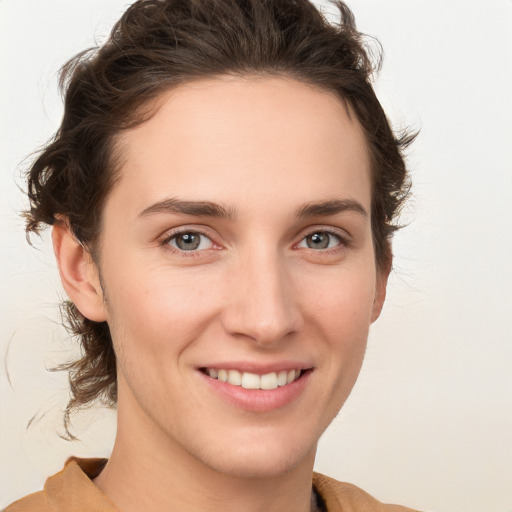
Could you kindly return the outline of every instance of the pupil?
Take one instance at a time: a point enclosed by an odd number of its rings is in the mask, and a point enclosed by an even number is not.
[[[329,244],[329,235],[325,233],[314,233],[308,237],[307,243],[308,247],[313,248],[327,248]]]
[[[200,238],[197,234],[191,233],[186,233],[177,237],[176,242],[178,247],[183,250],[194,250],[199,246],[200,242]]]

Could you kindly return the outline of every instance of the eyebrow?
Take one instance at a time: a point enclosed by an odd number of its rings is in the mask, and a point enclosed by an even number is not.
[[[194,201],[180,200],[176,198],[170,198],[158,202],[146,208],[138,214],[138,217],[143,217],[165,213],[170,214],[174,213],[195,216],[204,216],[234,220],[236,217],[236,210],[232,208],[227,208],[214,202],[206,201]],[[364,207],[357,201],[349,199],[334,199],[321,202],[308,203],[298,208],[295,214],[296,218],[305,218],[319,216],[329,216],[348,211],[353,211],[360,214],[365,217],[369,216]]]
[[[352,211],[360,214],[367,219],[368,214],[364,207],[357,201],[349,199],[334,199],[321,202],[308,203],[300,207],[296,212],[296,217],[301,218],[320,216],[329,216],[348,211]]]
[[[169,198],[158,202],[146,208],[138,214],[138,217],[144,217],[156,214],[167,213],[172,213],[196,216],[203,216],[219,218],[234,219],[236,216],[236,211],[230,208],[226,208],[218,204],[208,201],[194,201],[180,200],[176,198]]]

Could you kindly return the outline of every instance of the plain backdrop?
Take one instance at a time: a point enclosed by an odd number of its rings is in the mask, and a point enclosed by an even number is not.
[[[316,470],[358,485],[383,501],[397,502],[429,512],[510,512],[512,508],[512,75],[512,0],[439,0],[351,0],[350,4],[361,31],[377,37],[385,49],[384,67],[375,87],[396,129],[411,125],[421,132],[408,157],[414,180],[413,197],[402,220],[409,225],[395,237],[395,265],[383,314],[372,330],[364,367],[351,397],[320,442]],[[82,441],[72,442],[62,440],[62,411],[68,396],[66,375],[46,370],[77,352],[58,322],[58,303],[62,294],[47,234],[31,249],[25,241],[22,221],[17,213],[27,205],[18,188],[28,155],[42,145],[57,128],[63,111],[56,83],[58,68],[74,53],[102,40],[128,3],[124,0],[1,0],[0,5],[1,74],[0,87],[0,394],[1,400],[0,507],[42,486],[46,477],[59,470],[68,456],[109,456],[116,424],[114,412],[97,409],[75,416],[74,431]]]

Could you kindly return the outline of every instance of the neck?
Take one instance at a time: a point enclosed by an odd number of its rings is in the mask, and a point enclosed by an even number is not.
[[[152,425],[130,414],[129,420],[123,417],[122,402],[118,407],[118,433],[111,457],[102,472],[94,481],[101,491],[123,512],[133,512],[143,510],[147,512],[210,512],[221,510],[234,510],[238,512],[310,512],[312,473],[315,453],[314,449],[296,466],[281,474],[259,474],[245,475],[225,473],[208,466],[189,453]]]

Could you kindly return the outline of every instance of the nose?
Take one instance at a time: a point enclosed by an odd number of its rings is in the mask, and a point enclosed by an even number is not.
[[[250,339],[262,347],[270,347],[278,344],[300,330],[303,324],[303,319],[300,309],[297,295],[294,291],[293,282],[290,270],[287,266],[286,261],[277,254],[264,254],[260,253],[248,256],[238,263],[237,269],[231,272],[228,283],[226,306],[223,311],[222,318],[224,329],[233,336],[242,337]]]

